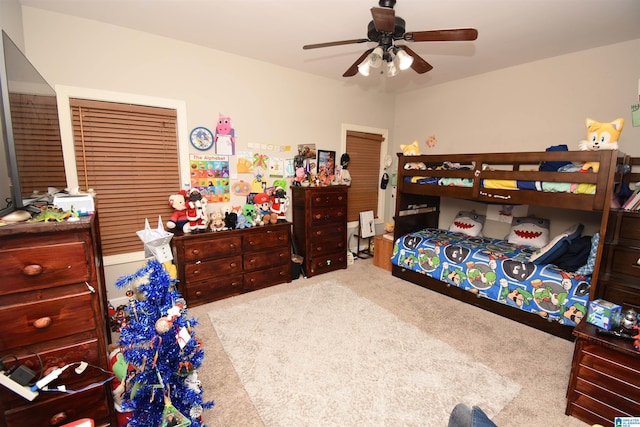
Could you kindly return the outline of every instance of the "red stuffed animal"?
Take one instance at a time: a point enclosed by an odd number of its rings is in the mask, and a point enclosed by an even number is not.
[[[190,228],[189,220],[187,216],[186,191],[182,190],[177,194],[171,195],[169,198],[169,205],[175,210],[166,225],[169,230],[177,229],[185,233],[189,233],[191,229]]]

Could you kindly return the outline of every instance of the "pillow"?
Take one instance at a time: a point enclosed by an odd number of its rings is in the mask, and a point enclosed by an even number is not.
[[[566,252],[572,240],[580,236],[584,226],[581,224],[575,224],[553,239],[549,243],[532,254],[529,260],[535,264],[547,264],[551,263]]]
[[[549,228],[550,222],[549,220],[535,217],[514,217],[512,221],[511,231],[507,237],[508,242],[517,245],[523,245],[538,248],[544,247],[549,241]]]
[[[587,276],[592,274],[595,266],[595,261],[597,253],[597,250],[599,242],[599,233],[595,233],[592,238],[591,243],[591,249],[586,264],[578,269],[575,273],[581,275]]]
[[[454,219],[449,229],[449,231],[462,233],[472,237],[480,236],[486,217],[487,216],[481,215],[471,211],[460,211]]]

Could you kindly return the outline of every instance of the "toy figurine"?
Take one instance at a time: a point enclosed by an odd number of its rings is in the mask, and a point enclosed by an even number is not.
[[[206,214],[206,200],[197,189],[190,189],[188,195],[188,199],[186,216],[189,221],[189,225],[192,233],[197,233],[206,231],[206,229],[208,222],[208,218]]]
[[[271,212],[275,214],[277,221],[282,220],[286,220],[286,213],[288,209],[289,203],[289,199],[286,194],[285,190],[281,188],[277,188],[272,198],[271,207]]]
[[[350,157],[348,153],[344,153],[341,157],[340,164],[341,162],[341,168],[342,168],[340,176],[341,182],[341,184],[345,185],[350,186],[351,182],[351,177],[350,173],[347,169],[350,161]]]

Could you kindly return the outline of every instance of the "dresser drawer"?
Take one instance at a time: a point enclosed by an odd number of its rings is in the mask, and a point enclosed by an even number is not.
[[[240,273],[235,275],[221,276],[211,280],[202,281],[194,283],[189,283],[186,288],[186,298],[190,307],[225,298],[232,296],[241,294],[243,290],[243,277]]]
[[[84,242],[67,243],[38,246],[30,248],[21,248],[0,250],[0,258],[4,262],[0,272],[0,295],[46,288],[63,284],[82,282],[89,280],[90,274],[88,267],[88,256],[86,246]]]
[[[621,218],[621,228],[620,226],[621,233],[625,239],[633,240],[633,243],[640,247],[640,215],[623,215]]]
[[[640,312],[640,284],[636,283],[622,283],[618,280],[603,280],[598,282],[598,286],[603,288],[602,299],[615,303],[624,307],[625,308],[633,308],[638,312]]]
[[[309,268],[311,274],[319,274],[335,270],[340,269],[346,268],[347,264],[346,255],[346,251],[341,251],[343,252],[329,254],[324,256],[315,257],[311,258],[309,264]]]
[[[243,237],[243,250],[259,250],[263,248],[282,246],[289,246],[289,227],[284,228],[280,227],[272,229],[269,229],[270,226],[264,226],[265,229],[261,230],[261,232],[249,233]]]
[[[60,393],[53,398],[42,402],[35,401],[29,405],[5,411],[6,427],[44,427],[59,426],[72,421],[83,418],[91,418],[97,421],[95,425],[109,417],[109,406],[105,396],[105,386],[96,385],[83,392],[74,393],[73,395]]]
[[[91,299],[95,296],[88,291],[86,293],[52,299],[25,304],[19,304],[7,306],[0,308],[0,322],[3,326],[3,331],[0,335],[0,347],[4,350],[29,345],[79,333],[85,331],[96,329],[96,322]]]
[[[606,272],[613,275],[617,275],[621,274],[636,277],[640,276],[640,264],[637,263],[640,259],[640,249],[617,245],[613,246],[607,246],[607,261]]]
[[[184,261],[195,261],[218,257],[224,257],[235,254],[240,253],[242,249],[241,236],[236,236],[222,237],[216,236],[216,238],[206,239],[195,239],[184,244]]]
[[[291,264],[290,260],[286,264],[279,266],[253,272],[245,273],[244,278],[244,291],[251,291],[290,281],[291,279]]]
[[[57,368],[79,361],[85,361],[94,366],[100,366],[98,337],[83,340],[79,340],[74,343],[57,344],[53,342],[48,349],[42,346],[36,345],[29,347],[29,353],[20,353],[15,355],[18,359],[17,364],[21,364],[38,374],[41,370],[40,359],[43,367],[42,371],[46,374]],[[62,373],[59,380],[69,388],[78,389],[84,385],[105,379],[105,374],[95,369],[86,369],[82,376],[78,376],[70,367]],[[25,399],[4,387],[0,387],[0,399],[3,403],[5,409],[21,406],[25,404]],[[47,399],[56,395],[50,393],[45,393],[38,400]]]
[[[345,206],[341,207],[323,208],[315,209],[311,214],[311,225],[312,227],[325,225],[335,223],[345,223],[346,221],[347,210]]]
[[[291,254],[289,246],[277,248],[265,251],[246,253],[243,258],[243,267],[244,271],[249,271],[262,268],[287,264],[291,261]]]
[[[317,226],[310,230],[310,235],[313,241],[316,238],[325,238],[329,236],[346,236],[346,224],[343,220],[340,223],[321,226]]]
[[[347,202],[347,198],[345,193],[341,191],[324,191],[320,192],[317,192],[312,195],[310,201],[312,208],[321,207],[335,207],[346,206]]]
[[[334,252],[346,252],[346,242],[343,235],[338,235],[336,236],[330,236],[323,238],[314,239],[311,244],[311,257],[314,258],[319,256],[328,254]]]
[[[185,278],[187,282],[202,280],[214,277],[228,275],[242,272],[242,256],[240,255],[230,257],[203,261],[193,262],[185,265]]]

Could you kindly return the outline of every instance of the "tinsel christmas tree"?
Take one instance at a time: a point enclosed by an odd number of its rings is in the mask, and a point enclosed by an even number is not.
[[[119,344],[129,368],[128,387],[121,405],[123,410],[133,412],[127,425],[131,427],[180,426],[202,427],[201,416],[203,410],[213,407],[214,401],[203,402],[202,390],[197,379],[197,371],[203,360],[204,354],[201,341],[197,340],[194,329],[198,321],[187,317],[185,301],[176,289],[176,280],[172,278],[163,264],[151,257],[145,266],[132,275],[122,277],[116,283],[117,287],[126,289],[129,297],[129,320],[121,327]]]

